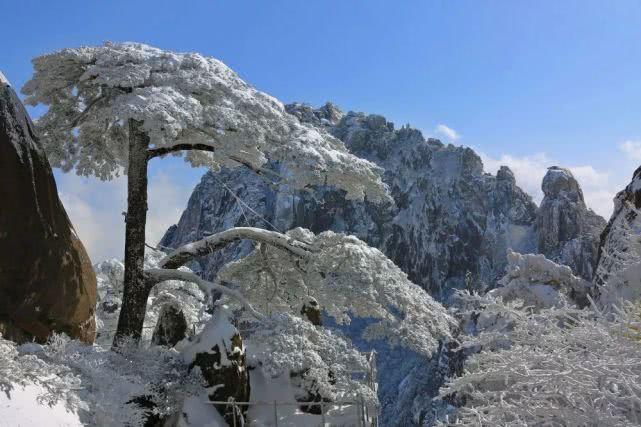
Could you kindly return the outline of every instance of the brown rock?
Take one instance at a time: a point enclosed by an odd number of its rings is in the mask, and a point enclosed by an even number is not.
[[[51,168],[36,136],[31,122],[22,104],[9,84],[3,79],[0,72],[0,332],[6,338],[21,342],[33,338],[41,342],[46,340],[52,332],[62,332],[86,342],[93,342],[95,334],[96,279],[88,255],[77,236],[60,200]]]

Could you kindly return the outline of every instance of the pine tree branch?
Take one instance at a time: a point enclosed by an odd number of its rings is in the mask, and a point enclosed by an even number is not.
[[[207,295],[211,295],[211,291],[217,291],[227,295],[235,299],[244,306],[250,314],[259,320],[265,320],[266,316],[255,309],[243,295],[237,291],[221,285],[204,280],[195,274],[191,272],[168,269],[149,269],[144,272],[147,286],[152,287],[161,282],[169,280],[174,280],[195,283]]]
[[[304,258],[308,257],[313,249],[308,244],[294,239],[284,234],[253,227],[236,227],[207,237],[201,240],[184,245],[176,249],[168,255],[160,262],[159,267],[167,269],[174,269],[183,265],[194,258],[206,255],[235,241],[244,240],[251,240],[263,243],[277,247],[286,251],[297,257]]]

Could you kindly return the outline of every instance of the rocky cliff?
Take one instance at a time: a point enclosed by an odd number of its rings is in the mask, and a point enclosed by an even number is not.
[[[52,171],[33,129],[31,121],[22,104],[9,84],[0,73],[0,198],[2,206],[0,210],[0,332],[6,338],[18,341],[45,341],[52,332],[62,332],[88,342],[93,342],[95,331],[96,280],[88,255],[75,233],[58,195]]]
[[[167,247],[174,247],[234,226],[247,225],[286,230],[299,225],[317,232],[329,229],[353,234],[379,248],[417,283],[437,298],[446,301],[455,288],[471,287],[478,290],[494,287],[505,271],[508,249],[523,253],[541,252],[557,262],[568,263],[576,274],[591,279],[600,230],[606,222],[586,208],[580,188],[569,172],[558,168],[550,170],[543,183],[545,198],[540,209],[516,184],[514,175],[508,167],[502,167],[495,176],[484,172],[480,157],[469,148],[446,145],[435,139],[425,139],[418,130],[405,126],[398,129],[382,116],[350,112],[345,114],[329,103],[318,109],[302,104],[290,104],[286,109],[301,120],[324,128],[343,141],[351,152],[376,163],[385,169],[384,179],[390,189],[395,203],[384,206],[346,200],[342,193],[328,188],[315,188],[312,192],[292,194],[277,184],[266,182],[248,170],[238,169],[207,173],[194,191],[178,224],[169,229],[160,244]],[[412,354],[375,345],[379,355],[379,391],[384,425],[419,425],[440,409],[430,402],[448,371],[448,353],[446,347],[429,361]],[[209,279],[213,278],[222,265],[248,253],[251,248],[247,241],[202,258],[190,267]],[[371,344],[355,341],[363,349],[371,348]]]
[[[598,252],[598,262],[594,281],[596,286],[595,293],[602,304],[619,303],[619,299],[636,300],[641,299],[641,238],[641,177],[641,166],[634,173],[630,184],[615,197],[615,205],[613,213],[602,235]]]
[[[396,128],[381,116],[356,113],[343,114],[331,104],[315,110],[306,105],[294,104],[287,109],[302,120],[325,127],[344,142],[350,151],[359,156],[375,162],[386,170],[384,179],[390,187],[396,205],[379,206],[364,202],[347,201],[341,192],[319,187],[311,194],[291,194],[262,180],[249,171],[238,169],[206,174],[195,190],[177,226],[170,228],[160,245],[173,247],[235,225],[258,225],[286,230],[295,226],[302,226],[317,231],[329,229],[351,233],[379,248],[409,274],[410,278],[438,298],[445,298],[452,289],[464,286],[466,274],[470,273],[479,287],[491,286],[502,273],[505,265],[505,254],[508,248],[524,252],[535,251],[536,241],[534,230],[536,207],[530,197],[516,186],[513,174],[508,168],[502,168],[497,176],[483,173],[482,161],[471,149],[446,145],[434,139],[425,140],[419,131],[408,127]],[[242,244],[230,250],[215,254],[199,262],[205,276],[212,277],[223,263],[245,253],[249,249]]]
[[[491,287],[504,272],[507,249],[525,253],[538,252],[553,260],[570,266],[576,274],[590,281],[596,261],[600,234],[606,222],[586,207],[580,186],[568,170],[551,167],[543,182],[544,198],[540,208],[516,185],[514,174],[504,165],[495,176],[483,172],[483,165],[477,154],[469,148],[446,145],[435,139],[425,139],[420,131],[407,127],[396,128],[382,116],[351,112],[344,114],[330,103],[318,109],[302,104],[288,105],[288,111],[302,120],[327,129],[343,141],[351,152],[376,163],[385,169],[384,178],[391,190],[396,205],[379,206],[364,202],[347,201],[341,193],[327,188],[317,188],[310,194],[290,194],[282,188],[264,181],[250,171],[238,169],[207,173],[194,191],[178,224],[170,228],[160,243],[164,246],[174,247],[230,227],[240,225],[254,225],[285,230],[300,225],[317,232],[329,229],[351,233],[381,249],[408,274],[412,280],[440,299],[446,298],[452,289],[464,287],[467,275],[478,288]],[[241,244],[229,250],[211,255],[199,262],[204,275],[211,278],[225,262],[247,253],[249,245]]]
[[[586,206],[581,188],[570,171],[556,166],[551,166],[543,180],[542,187],[544,198],[537,212],[536,221],[536,232],[538,240],[538,251],[553,261],[569,266],[575,274],[589,281],[592,280],[597,260],[600,235],[606,224],[605,220]]]

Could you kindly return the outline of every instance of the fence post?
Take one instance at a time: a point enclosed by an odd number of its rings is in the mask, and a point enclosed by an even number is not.
[[[324,401],[321,399],[320,407],[321,411],[321,415],[322,427],[325,427],[326,422],[325,417],[324,405]]]
[[[278,425],[278,414],[277,403],[278,402],[274,401],[274,422],[275,427],[279,426]]]
[[[234,405],[232,405],[233,423],[233,427],[237,427],[236,416],[236,406]]]

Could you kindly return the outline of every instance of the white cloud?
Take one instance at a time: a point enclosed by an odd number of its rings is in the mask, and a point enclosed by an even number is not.
[[[103,182],[95,178],[84,178],[68,172],[68,174],[55,174],[61,199],[76,231],[88,252],[93,263],[110,258],[122,258],[124,251],[124,218],[121,213],[125,211],[126,189],[126,179],[121,177],[113,181]]]
[[[566,166],[550,158],[544,153],[538,153],[533,155],[520,157],[504,154],[498,158],[494,158],[483,153],[480,154],[486,171],[495,174],[501,165],[506,165],[514,172],[518,185],[525,191],[532,196],[536,203],[540,203],[543,197],[541,186],[542,180],[546,173],[548,167],[555,165],[569,168],[579,183],[583,191],[586,204],[604,218],[609,219],[613,208],[613,199],[615,195],[625,184],[612,182],[608,173],[600,171],[589,165],[577,166]]]
[[[641,141],[628,140],[619,145],[619,149],[625,154],[631,158],[632,160],[641,161]]]
[[[126,209],[126,177],[121,177],[107,183],[94,178],[79,177],[71,173],[67,174],[55,173],[61,199],[78,234],[86,248],[93,263],[112,258],[122,259],[124,252],[124,240],[125,226],[123,213]],[[149,245],[156,245],[168,227],[177,222],[193,189],[193,183],[177,184],[173,182],[169,173],[160,171],[150,177],[148,199],[149,207],[147,221],[146,238]]]
[[[493,158],[483,153],[479,153],[484,165],[485,171],[495,174],[502,165],[508,166],[514,172],[518,185],[525,191],[532,196],[534,200],[539,204],[543,197],[541,187],[542,180],[546,173],[548,167],[554,164],[543,152],[528,156],[520,157],[504,154],[497,158]]]
[[[150,181],[148,196],[148,200],[149,206],[146,231],[147,241],[150,245],[155,246],[160,240],[168,228],[173,224],[177,223],[186,206],[193,189],[193,185],[178,185],[172,179],[170,174],[160,171],[154,175]]]
[[[450,142],[454,142],[461,138],[458,132],[444,124],[439,124],[434,128],[434,133],[438,136],[444,137],[446,139]]]

